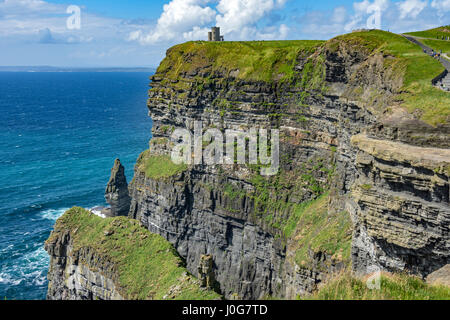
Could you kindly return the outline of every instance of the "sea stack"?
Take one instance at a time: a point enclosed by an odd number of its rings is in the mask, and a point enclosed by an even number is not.
[[[129,211],[131,200],[129,194],[127,181],[126,179],[124,167],[121,163],[119,159],[116,159],[113,167],[111,170],[111,176],[106,188],[105,195],[105,199],[111,206],[110,210],[107,209],[102,212],[107,216],[113,217],[118,216],[127,216]]]

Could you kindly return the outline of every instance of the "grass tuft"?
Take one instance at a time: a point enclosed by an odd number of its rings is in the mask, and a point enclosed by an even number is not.
[[[368,278],[366,279],[356,277],[347,271],[338,276],[334,279],[321,286],[318,291],[302,299],[309,300],[450,300],[450,287],[436,286],[427,284],[419,278],[404,274],[389,274],[385,273],[381,275],[380,284],[380,290],[376,289],[369,289],[366,283]]]
[[[442,39],[443,36],[445,38],[450,36],[450,25],[448,26],[444,26],[436,28],[423,31],[412,32],[406,33],[406,34],[418,37],[434,39]]]
[[[176,164],[172,161],[170,157],[165,155],[150,155],[150,151],[148,149],[139,157],[137,165],[140,170],[144,171],[147,177],[157,180],[164,179],[177,175],[187,170],[188,166],[185,164]]]
[[[298,205],[289,219],[284,229],[284,234],[294,240],[292,250],[295,250],[295,262],[300,266],[312,266],[313,260],[310,254],[311,251],[315,253],[321,252],[331,256],[335,261],[339,261],[349,264],[350,260],[352,233],[352,224],[350,216],[347,212],[341,212],[331,213],[328,209],[328,192],[315,200]]]

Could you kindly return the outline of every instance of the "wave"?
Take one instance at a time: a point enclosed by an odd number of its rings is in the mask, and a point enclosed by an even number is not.
[[[23,232],[20,241],[18,238],[14,244],[10,244],[0,250],[0,292],[5,295],[6,292],[15,288],[20,292],[24,292],[33,288],[41,288],[44,292],[47,282],[47,274],[49,263],[49,257],[44,248],[44,242],[48,234],[42,230],[45,226],[45,229],[54,224],[58,218],[62,216],[69,208],[60,208],[58,209],[47,209],[37,212],[37,217],[42,220],[43,224],[39,224],[36,219],[30,219],[30,221],[35,221],[35,229]],[[35,210],[39,207],[34,206]]]
[[[48,209],[44,211],[42,211],[41,216],[43,218],[48,220],[55,221],[63,215],[69,208],[65,208],[61,209]]]
[[[42,246],[41,246],[17,259],[15,261],[11,261],[0,271],[0,284],[11,286],[28,285],[41,286],[45,284],[47,280],[46,276],[49,262],[49,257]]]

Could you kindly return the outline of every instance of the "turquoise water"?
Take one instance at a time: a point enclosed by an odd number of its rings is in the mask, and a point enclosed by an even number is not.
[[[126,169],[128,181],[132,179],[134,164],[140,152],[147,148],[151,133],[151,120],[147,115],[146,101],[150,74],[144,73],[0,73],[0,269],[0,299],[44,299],[47,287],[46,277],[49,259],[42,245],[49,235],[55,221],[66,209],[75,205],[89,208],[99,205],[105,205],[104,192],[115,157],[120,158]]]

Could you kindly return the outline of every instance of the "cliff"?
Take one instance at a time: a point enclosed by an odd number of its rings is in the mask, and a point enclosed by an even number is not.
[[[73,208],[65,213],[56,223],[54,230],[44,245],[51,258],[51,262],[48,275],[49,285],[47,298],[53,300],[103,300],[166,299],[219,299],[219,295],[207,289],[201,289],[200,281],[189,275],[183,267],[183,261],[177,254],[171,245],[160,236],[150,233],[140,226],[138,222],[123,217],[103,219],[81,208]]]
[[[190,42],[170,48],[152,80],[148,103],[149,115],[153,121],[151,148],[141,154],[136,164],[134,177],[129,186],[131,201],[129,218],[137,220],[151,232],[160,235],[172,244],[192,274],[201,272],[202,283],[209,283],[228,299],[294,298],[310,294],[337,272],[350,268],[363,275],[379,270],[411,273],[423,278],[450,263],[449,217],[449,186],[450,96],[431,86],[431,80],[444,69],[439,63],[422,53],[421,49],[400,36],[379,30],[345,35],[326,42],[308,41],[223,42],[219,43]],[[204,131],[208,129],[248,131],[252,128],[280,129],[280,171],[274,176],[261,176],[262,164],[192,165],[173,163],[170,158],[172,148],[179,141],[171,135],[177,129],[195,130],[195,121],[202,121]]]
[[[433,113],[423,105],[411,108],[411,98],[427,100],[422,91],[412,89],[419,83],[438,96],[431,86],[434,71],[438,72],[443,68],[402,37],[383,32],[375,31],[342,36],[325,43],[301,41],[281,42],[223,43],[192,42],[172,47],[152,79],[148,106],[154,125],[150,149],[140,156],[130,188],[132,199],[130,217],[140,220],[150,231],[160,234],[170,241],[185,260],[191,272],[196,268],[202,255],[209,254],[213,256],[215,276],[225,297],[249,299],[270,296],[291,298],[311,292],[332,273],[352,265],[355,271],[366,274],[374,267],[391,271],[406,270],[424,276],[449,262],[448,220],[450,216],[448,202],[448,150],[437,147],[448,147],[448,105],[433,105],[443,112]],[[217,166],[198,165],[173,168],[164,176],[157,175],[153,167],[163,170],[174,142],[170,136],[176,128],[194,129],[194,122],[202,120],[204,128],[248,130],[252,127],[280,128],[281,171],[274,177],[260,177],[258,167],[241,165]],[[431,74],[422,75],[411,67],[418,61],[426,61]],[[393,150],[390,157],[375,152],[370,144],[381,150],[388,147]],[[415,157],[402,156],[402,150],[415,153]],[[429,75],[430,84],[423,83]]]

